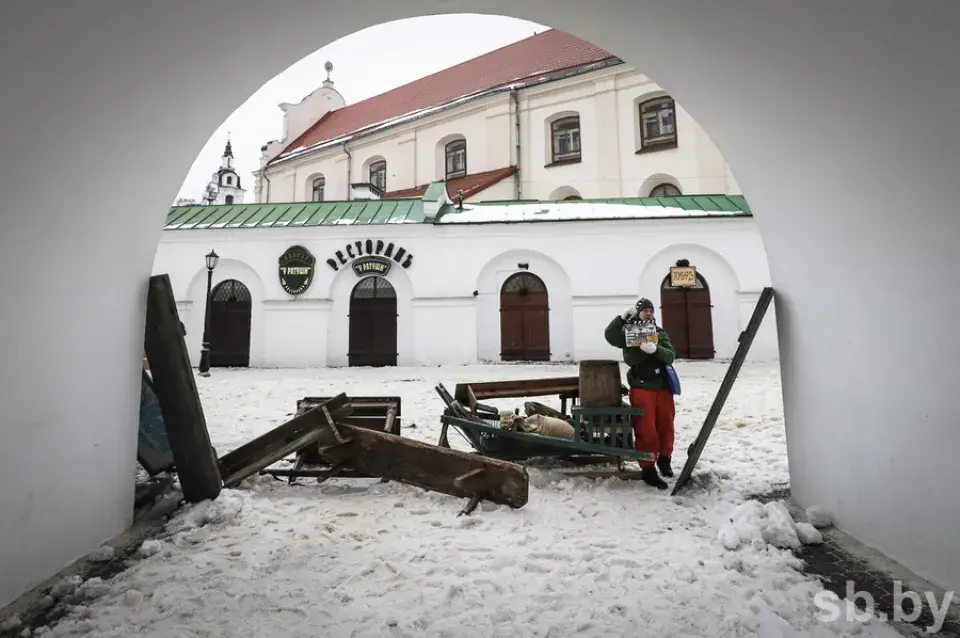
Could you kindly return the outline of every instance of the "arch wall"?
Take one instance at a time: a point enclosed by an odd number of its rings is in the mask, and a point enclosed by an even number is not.
[[[665,0],[609,3],[603,10],[572,0],[406,0],[401,3],[348,0],[213,0],[159,5],[108,0],[94,4],[38,0],[0,9],[0,86],[4,87],[4,118],[0,119],[0,289],[6,302],[0,332],[0,486],[0,532],[0,605],[125,528],[131,520],[145,289],[165,215],[186,172],[213,130],[259,87],[298,59],[341,36],[383,21],[442,12],[492,12],[538,21],[576,34],[643,68],[697,120],[721,149],[758,218],[775,288],[792,493],[803,504],[824,506],[847,532],[941,585],[960,589],[960,555],[954,549],[960,509],[953,487],[960,479],[953,452],[960,447],[960,407],[950,399],[960,377],[952,353],[960,352],[958,295],[930,273],[951,272],[960,230],[953,187],[960,158],[960,127],[955,126],[956,103],[960,103],[960,42],[952,31],[960,18],[960,3],[929,0],[919,12],[910,0],[776,2],[757,12],[755,2],[682,3]],[[910,385],[896,402],[875,374],[893,361],[921,362],[925,383]],[[911,312],[910,338],[891,342],[877,316],[892,300],[923,299]],[[149,123],[152,189],[142,190],[142,134]],[[56,256],[42,287],[24,272],[42,255]],[[811,104],[815,99],[830,106],[811,135]],[[923,112],[905,127],[903,104],[910,101]],[[98,375],[63,376],[63,369],[96,366]],[[48,190],[43,182],[50,173],[62,176],[62,188]],[[811,314],[830,314],[830,331],[810,320]],[[263,39],[266,23],[284,37]],[[62,401],[48,401],[50,387],[58,387]],[[222,47],[225,40],[253,43],[245,47]],[[209,91],[209,77],[219,77],[218,91]],[[76,428],[76,414],[85,414],[86,428]],[[866,286],[860,272],[883,285]],[[838,266],[840,257],[858,272]]]

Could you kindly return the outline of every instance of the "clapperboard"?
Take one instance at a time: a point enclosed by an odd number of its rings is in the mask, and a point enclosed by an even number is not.
[[[657,327],[655,321],[639,321],[625,324],[624,329],[626,343],[627,347],[639,347],[644,343],[658,344],[658,336]]]

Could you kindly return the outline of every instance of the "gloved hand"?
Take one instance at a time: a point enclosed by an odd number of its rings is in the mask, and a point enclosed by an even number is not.
[[[645,342],[640,345],[640,349],[644,352],[648,354],[654,354],[657,349],[657,345],[649,342]]]
[[[622,313],[621,317],[624,321],[628,321],[634,318],[638,315],[638,311],[635,305],[631,306]]]

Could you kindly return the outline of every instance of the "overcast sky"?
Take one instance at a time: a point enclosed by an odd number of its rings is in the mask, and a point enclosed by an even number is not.
[[[433,16],[410,19],[378,25],[342,38],[306,57],[267,83],[241,106],[214,132],[195,162],[181,189],[179,196],[199,201],[212,173],[218,168],[228,132],[232,140],[236,166],[247,192],[245,201],[254,202],[254,185],[250,173],[259,167],[260,146],[282,136],[282,113],[278,106],[282,102],[297,103],[321,85],[326,76],[323,66],[328,59],[333,63],[332,81],[349,105],[545,30],[544,26],[511,18],[463,14],[450,16]]]

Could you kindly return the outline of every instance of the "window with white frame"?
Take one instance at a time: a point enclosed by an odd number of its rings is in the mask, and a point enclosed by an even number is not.
[[[320,202],[324,201],[325,177],[321,175],[313,179],[312,183],[311,198],[311,202]]]
[[[448,179],[466,176],[466,140],[453,140],[445,145],[445,178]]]
[[[386,171],[387,165],[385,160],[379,160],[369,165],[369,183],[377,188],[382,192],[386,192]]]
[[[577,160],[581,159],[581,133],[579,115],[574,115],[557,119],[551,123],[551,145],[552,153],[551,162],[557,162]]]
[[[639,104],[639,115],[641,150],[677,147],[677,134],[675,104],[673,98],[665,96],[647,100]]]

